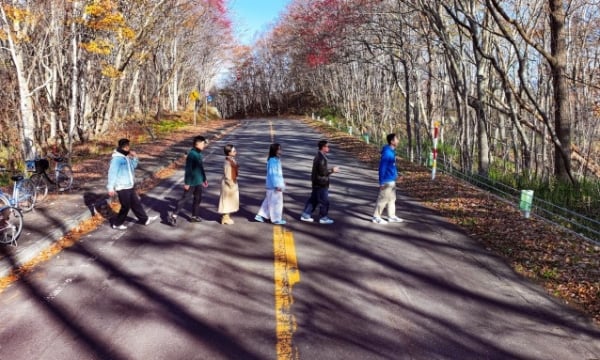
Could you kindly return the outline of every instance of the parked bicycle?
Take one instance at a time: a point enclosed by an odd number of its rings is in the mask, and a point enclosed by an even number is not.
[[[35,173],[30,178],[34,185],[37,195],[37,201],[42,201],[47,197],[48,191],[48,184],[55,185],[58,191],[67,191],[72,187],[73,179],[73,172],[71,167],[66,160],[67,158],[62,156],[58,156],[53,154],[54,155],[48,155],[47,158],[37,158],[33,160],[27,160],[26,163],[27,171]],[[55,163],[54,169],[50,175],[46,172],[50,167],[49,159],[53,160]]]
[[[12,194],[5,193],[0,188],[0,206],[11,206],[26,211],[32,210],[36,201],[36,191],[34,183],[29,179],[25,178],[22,174],[12,175],[13,187]],[[0,171],[6,171],[6,169],[0,169]]]
[[[0,244],[7,244],[17,246],[17,241],[22,231],[23,225],[23,219],[22,212],[18,208],[11,206],[6,206],[2,205],[4,206],[0,206]]]

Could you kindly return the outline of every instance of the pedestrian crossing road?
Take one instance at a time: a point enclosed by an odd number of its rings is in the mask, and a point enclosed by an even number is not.
[[[330,164],[342,167],[331,179],[329,216],[336,221],[331,225],[298,221],[304,204],[310,193],[310,171],[320,134],[301,122],[283,119],[247,120],[223,138],[210,144],[204,153],[209,185],[202,200],[201,223],[188,223],[189,203],[174,228],[167,223],[167,214],[181,194],[183,174],[181,170],[144,195],[143,202],[149,214],[160,214],[161,220],[146,226],[130,223],[126,231],[113,230],[106,223],[44,264],[40,265],[0,294],[0,359],[444,359],[600,359],[600,331],[581,316],[544,293],[543,289],[520,278],[503,262],[439,216],[399,193],[396,214],[406,220],[402,223],[378,225],[370,221],[378,191],[377,173],[331,144]],[[268,146],[273,141],[281,142],[283,170],[287,185],[284,198],[286,226],[257,222],[253,220],[263,198]],[[223,163],[222,146],[232,142],[238,151],[241,210],[233,215],[234,225],[221,225],[216,211]]]

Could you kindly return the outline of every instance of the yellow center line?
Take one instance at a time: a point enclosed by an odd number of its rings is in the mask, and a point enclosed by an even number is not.
[[[294,241],[292,232],[287,230],[283,226],[277,225],[273,229],[274,267],[275,299],[276,329],[277,345],[276,343],[277,360],[284,360],[299,359],[299,353],[297,348],[293,344],[292,338],[297,326],[295,318],[292,314],[291,307],[293,303],[292,290],[293,285],[300,281],[300,273],[298,268]]]

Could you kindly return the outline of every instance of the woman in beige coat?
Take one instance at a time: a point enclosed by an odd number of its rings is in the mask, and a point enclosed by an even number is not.
[[[225,159],[224,166],[224,175],[221,182],[221,191],[218,209],[218,213],[222,214],[221,224],[233,224],[234,222],[229,215],[239,210],[239,192],[237,180],[239,167],[235,159],[237,152],[234,146],[228,143],[224,148]]]

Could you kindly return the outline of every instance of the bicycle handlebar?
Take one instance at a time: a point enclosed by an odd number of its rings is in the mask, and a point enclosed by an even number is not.
[[[27,160],[25,161],[33,161],[40,160],[45,158],[50,159],[59,162],[65,161],[64,160],[69,158],[69,153],[68,153],[64,155],[54,154],[48,154],[42,157],[41,156],[37,156],[33,159]]]

